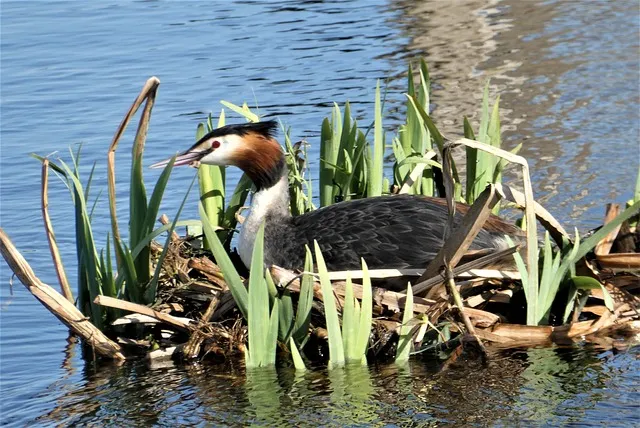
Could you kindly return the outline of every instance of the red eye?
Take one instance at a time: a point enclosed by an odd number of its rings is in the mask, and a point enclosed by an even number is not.
[[[220,147],[221,143],[219,141],[215,140],[211,143],[211,148],[216,149]]]

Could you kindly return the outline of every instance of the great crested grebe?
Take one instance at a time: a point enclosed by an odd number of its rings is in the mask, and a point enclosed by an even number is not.
[[[443,235],[448,213],[445,199],[408,195],[392,195],[341,202],[294,217],[289,212],[288,174],[283,150],[274,137],[277,127],[277,121],[265,122],[229,125],[211,131],[186,151],[177,155],[174,166],[187,165],[197,161],[203,164],[237,166],[247,174],[256,187],[249,214],[242,225],[238,241],[238,252],[245,266],[249,267],[256,233],[261,224],[265,221],[264,250],[265,264],[294,269],[304,267],[305,243],[311,248],[316,239],[330,271],[360,269],[360,257],[364,258],[369,268],[424,268],[429,260],[433,259],[443,244]],[[508,234],[518,238],[521,230],[492,215],[474,241],[470,249],[504,248],[505,244],[504,235]],[[456,221],[460,221],[468,206],[459,203]],[[169,159],[150,166],[157,168],[167,166]]]

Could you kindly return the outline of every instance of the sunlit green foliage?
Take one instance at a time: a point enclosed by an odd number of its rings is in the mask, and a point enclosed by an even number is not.
[[[319,174],[320,206],[326,206],[342,200],[348,200],[363,197],[367,190],[368,170],[365,159],[366,154],[369,149],[364,132],[358,128],[358,124],[351,116],[351,109],[348,100],[344,107],[344,113],[342,113],[339,106],[334,103],[331,118],[326,118],[322,121],[320,140],[320,167]]]
[[[329,363],[330,367],[341,367],[347,362],[355,361],[366,364],[366,357],[371,329],[372,315],[372,305],[371,284],[366,265],[363,260],[363,289],[362,307],[354,297],[351,282],[348,278],[342,321],[342,327],[340,326],[339,317],[327,268],[318,244],[314,242],[316,262],[322,290],[326,324],[327,328],[330,356]]]
[[[99,295],[114,297],[123,297],[133,302],[147,304],[154,302],[160,271],[160,266],[167,249],[166,244],[160,256],[160,261],[152,276],[150,248],[151,241],[161,233],[154,227],[163,195],[173,166],[173,159],[163,170],[154,187],[151,197],[147,199],[142,172],[142,155],[134,150],[130,176],[129,245],[116,239],[114,243],[117,264],[113,263],[109,234],[106,240],[106,247],[98,253],[91,220],[98,198],[96,198],[90,209],[88,205],[95,165],[91,169],[85,185],[82,184],[80,173],[80,147],[75,154],[71,152],[72,166],[67,165],[62,159],[57,162],[50,162],[50,166],[56,171],[70,191],[74,205],[76,233],[76,249],[78,268],[78,304],[83,313],[99,328],[104,329],[120,312],[94,304],[93,300]],[[184,202],[170,227],[163,227],[162,232],[172,232],[177,223]],[[42,161],[42,156],[33,155]]]
[[[264,260],[263,253],[264,223],[258,231],[252,255],[251,270],[248,289],[248,349],[246,353],[246,361],[247,367],[262,367],[276,364],[275,363],[278,333],[279,311],[279,299],[274,299],[270,309],[268,286],[263,273]]]
[[[408,68],[407,92],[408,98],[406,102],[406,118],[404,124],[399,128],[397,137],[393,139],[393,151],[395,159],[394,170],[395,185],[402,186],[407,183],[409,187],[406,193],[413,194],[420,194],[428,196],[435,196],[435,186],[433,169],[433,163],[427,162],[425,155],[433,153],[430,133],[416,107],[417,105],[428,114],[430,113],[430,79],[428,69],[425,61],[421,58],[419,76],[420,80],[417,89],[414,80],[414,74],[411,64]]]
[[[411,352],[412,336],[412,327],[409,322],[413,319],[413,294],[411,286],[408,285],[406,294],[406,298],[401,327],[395,361],[400,362],[407,361]]]

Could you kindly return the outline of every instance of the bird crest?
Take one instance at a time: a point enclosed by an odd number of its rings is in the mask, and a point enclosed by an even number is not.
[[[278,123],[274,120],[270,120],[268,121],[240,124],[231,124],[213,130],[201,138],[196,144],[205,141],[209,139],[231,135],[237,135],[241,137],[244,137],[251,134],[262,137],[266,139],[273,139],[277,131]]]

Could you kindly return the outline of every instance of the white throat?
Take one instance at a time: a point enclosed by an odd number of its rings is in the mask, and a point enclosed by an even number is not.
[[[288,180],[287,173],[285,168],[283,175],[277,183],[271,187],[262,189],[253,195],[250,212],[242,225],[238,240],[238,251],[241,259],[247,268],[250,267],[255,238],[261,224],[266,220],[267,222],[276,221],[290,216],[289,205],[289,199]]]

